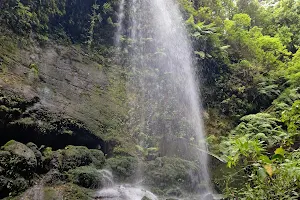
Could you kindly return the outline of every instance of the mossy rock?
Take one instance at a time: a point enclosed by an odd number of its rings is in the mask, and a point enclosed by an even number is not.
[[[103,152],[99,150],[95,149],[90,149],[89,152],[90,150],[91,159],[92,157],[92,162],[95,167],[99,169],[102,168],[105,163],[105,157]]]
[[[11,153],[7,151],[1,151],[0,149],[0,166],[2,170],[1,170],[0,174],[4,173],[5,169],[9,168],[10,166],[10,162],[9,162],[11,157]]]
[[[138,160],[134,157],[122,157],[121,156],[117,157],[111,158],[106,161],[106,166],[111,169],[113,173],[115,178],[120,181],[125,181],[129,179],[130,178],[132,178],[136,171],[138,167]]]
[[[14,196],[26,190],[29,186],[29,182],[23,178],[18,178],[14,180],[12,180],[10,181],[9,188],[11,192],[10,193],[11,196]]]
[[[37,146],[36,144],[35,146],[35,144],[31,142],[26,145],[26,146],[31,149],[34,153],[37,161],[37,168],[40,170],[42,170],[43,166],[43,156],[41,152],[39,150]]]
[[[59,185],[61,186],[49,187],[45,187],[44,190],[44,200],[57,200],[61,199],[74,200],[92,200],[90,193],[91,191],[87,189],[80,187],[76,185],[72,184],[68,183],[70,184]]]
[[[29,186],[29,182],[23,178],[20,177],[15,179],[11,179],[3,176],[0,176],[0,199],[9,196],[14,196],[19,194],[20,193],[25,191]]]
[[[69,180],[74,183],[78,185],[86,188],[95,189],[99,189],[105,186],[104,184],[105,178],[101,172],[95,168],[93,167],[87,166],[83,166],[69,171],[68,173],[69,175]]]
[[[158,189],[165,191],[165,193],[174,193],[174,188],[182,188],[188,191],[192,191],[197,189],[199,176],[198,172],[199,170],[196,164],[190,161],[184,160],[179,158],[171,157],[160,157],[154,161],[148,162],[144,173],[146,178],[145,179],[146,184]],[[181,191],[176,194],[171,195],[180,195]]]
[[[105,158],[103,153],[99,150],[91,150],[86,147],[80,146],[67,146],[62,152],[62,157],[61,164],[60,166],[63,171],[65,171],[76,168],[76,167],[89,165],[91,164],[95,164],[92,162],[96,162],[97,167],[101,167],[101,165],[103,165]]]
[[[48,186],[58,185],[64,183],[67,179],[68,178],[66,174],[64,173],[62,173],[56,169],[51,169],[43,178],[44,183]]]
[[[20,174],[25,177],[31,177],[35,171],[37,167],[37,160],[33,151],[25,145],[19,142],[12,140],[11,140],[2,147],[2,150],[9,152],[11,156],[10,157],[9,161],[4,158],[8,163],[1,162],[1,165],[5,168],[12,171]],[[2,152],[3,153],[7,155],[9,154]]]
[[[0,199],[5,197],[9,195],[10,191],[8,188],[9,180],[9,179],[3,176],[0,176]]]
[[[60,200],[64,199],[69,200],[93,200],[92,195],[92,190],[80,187],[74,184],[68,183],[64,184],[52,186],[48,186],[37,188],[32,188],[28,190],[24,193],[18,196],[5,198],[5,200],[22,200],[41,199],[40,196],[35,196],[39,193],[43,194],[43,200]]]
[[[88,149],[87,147],[79,146],[68,146],[64,149],[53,152],[51,148],[47,148],[43,151],[44,159],[45,157],[44,162],[46,168],[50,170],[52,168],[56,168],[60,170],[61,172],[66,171],[77,168],[77,167],[91,165],[95,166],[97,168],[102,168],[103,165],[105,161],[105,158],[103,152],[99,150],[93,149]]]

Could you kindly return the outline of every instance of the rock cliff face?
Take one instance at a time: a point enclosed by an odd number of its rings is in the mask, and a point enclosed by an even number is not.
[[[120,126],[126,112],[125,91],[125,85],[122,79],[122,72],[120,68],[111,64],[109,60],[102,57],[100,53],[89,54],[75,46],[63,46],[49,42],[42,46],[32,42],[23,43],[12,37],[4,36],[0,38],[2,42],[1,48],[0,61],[1,70],[0,81],[1,101],[7,101],[6,107],[12,109],[21,109],[20,113],[11,120],[3,120],[2,130],[6,132],[11,132],[24,131],[12,126],[18,124],[27,125],[31,123],[37,124],[29,132],[49,132],[59,135],[57,132],[68,136],[58,138],[65,141],[63,145],[58,145],[57,148],[61,148],[67,144],[84,145],[95,149],[97,145],[105,146],[103,140],[112,140],[112,137],[121,134],[123,130]],[[20,104],[20,101],[28,103],[22,109],[16,105],[7,105],[10,104]],[[6,135],[6,140],[0,143],[4,143],[11,139],[19,139],[14,137],[9,133],[10,136]],[[69,136],[77,135],[80,138],[73,141]],[[43,139],[47,141],[51,140],[51,136]],[[43,144],[43,142],[33,141],[39,144]],[[55,146],[54,140],[50,145]]]
[[[125,154],[129,158],[135,147],[124,126],[127,111],[126,104],[125,71],[121,67],[114,65],[111,59],[112,55],[109,48],[105,48],[105,52],[84,50],[74,45],[61,45],[50,41],[42,45],[28,39],[21,38],[14,34],[7,34],[0,35],[0,170],[0,198],[21,195],[15,199],[31,199],[36,195],[41,196],[45,199],[53,199],[53,191],[61,191],[59,196],[66,196],[70,199],[90,199],[88,192],[83,187],[94,189],[99,186],[99,180],[93,176],[98,170],[103,168],[108,157]]]

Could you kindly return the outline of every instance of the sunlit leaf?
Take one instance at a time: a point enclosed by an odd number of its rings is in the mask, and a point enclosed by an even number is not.
[[[278,148],[277,148],[274,153],[277,155],[280,155],[284,157],[285,151],[282,147]]]
[[[264,155],[263,155],[259,157],[260,160],[265,163],[271,164],[272,162],[269,158],[268,156]]]
[[[270,177],[272,177],[273,173],[273,170],[271,165],[265,165],[264,168]]]

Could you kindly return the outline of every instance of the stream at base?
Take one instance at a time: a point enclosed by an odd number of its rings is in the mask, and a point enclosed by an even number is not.
[[[218,200],[222,199],[222,195],[216,195],[208,193],[209,194],[203,194],[200,196],[195,196],[177,197],[159,197],[155,195],[151,192],[145,189],[140,187],[136,187],[129,185],[116,185],[116,186],[105,188],[100,190],[96,192],[95,197],[94,195],[95,200]]]

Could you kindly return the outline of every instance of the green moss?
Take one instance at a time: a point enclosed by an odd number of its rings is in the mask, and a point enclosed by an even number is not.
[[[106,163],[107,167],[111,169],[114,175],[118,180],[123,181],[124,181],[130,178],[134,175],[138,165],[138,160],[134,157],[124,157],[118,156],[120,157],[111,158],[106,161]]]
[[[59,199],[76,200],[92,200],[90,193],[91,191],[87,189],[83,188],[73,184],[68,183],[68,184],[61,185],[53,187],[45,187],[44,190],[44,200],[54,200]]]
[[[69,176],[69,180],[74,183],[85,188],[98,189],[104,186],[102,184],[103,176],[96,168],[88,166],[84,166],[75,169],[68,172]]]
[[[101,168],[105,161],[104,153],[99,150],[93,149],[88,149],[87,147],[79,146],[67,146],[65,149],[54,151],[49,147],[46,148],[43,152],[45,165],[49,167],[46,168],[51,168],[50,163],[50,161],[54,159],[57,163],[56,164],[61,172],[71,170],[69,169],[74,169],[81,166],[93,165],[97,168]]]
[[[105,162],[105,157],[103,152],[99,150],[93,149],[91,149],[90,152],[92,160],[93,165],[97,168],[99,169],[102,168]]]
[[[15,144],[17,142],[15,140],[11,140],[9,141],[1,148],[5,149],[5,148],[10,146],[11,145]]]
[[[33,63],[32,62],[29,66],[30,69],[34,74],[36,77],[39,73],[39,69],[37,64]]]
[[[53,154],[52,148],[50,147],[46,147],[43,152],[43,154],[47,159],[47,157],[51,157]]]
[[[33,173],[35,172],[37,165],[37,160],[33,151],[25,145],[19,142],[12,140],[11,140],[2,147],[3,150],[8,152],[12,155],[11,156],[9,160],[6,164],[6,169],[9,170],[12,175],[17,173],[27,178],[31,178]]]
[[[46,187],[44,190],[44,200],[56,200],[58,199],[57,192],[54,188]]]
[[[191,191],[197,187],[196,185],[193,185],[193,177],[198,177],[198,168],[196,164],[190,161],[184,160],[179,158],[167,157],[162,157],[148,163],[145,169],[146,184],[153,186],[154,188],[158,188],[166,192],[173,188],[177,188],[178,187],[183,188],[189,191]]]
[[[64,195],[64,199],[73,200],[90,200],[92,199],[90,195],[90,193],[91,191],[75,185],[73,184],[67,184],[64,189],[63,191]]]

